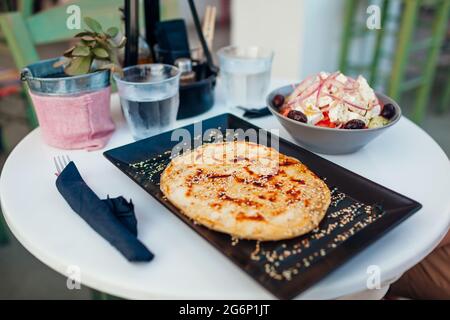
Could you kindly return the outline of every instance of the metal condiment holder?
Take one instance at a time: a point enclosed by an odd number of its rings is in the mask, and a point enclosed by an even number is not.
[[[214,103],[214,90],[219,69],[213,64],[212,56],[205,39],[202,31],[197,11],[193,0],[188,0],[189,5],[198,37],[200,41],[206,61],[195,66],[194,70],[197,74],[197,78],[195,82],[185,84],[180,86],[180,105],[177,118],[180,119],[186,118],[200,114],[210,109]],[[127,43],[125,49],[125,57],[124,66],[136,65],[138,60],[139,16],[139,0],[125,0],[125,8],[124,12],[125,20],[125,32],[127,39]],[[156,44],[156,40],[154,33],[156,23],[160,21],[160,4],[159,0],[146,0],[144,3],[144,10],[146,39],[152,51],[153,62],[157,60],[153,49]]]

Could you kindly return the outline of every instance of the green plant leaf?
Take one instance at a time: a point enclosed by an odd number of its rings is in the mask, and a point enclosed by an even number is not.
[[[126,37],[123,37],[119,42],[117,46],[117,48],[123,48],[125,46],[127,38],[126,40]]]
[[[109,53],[105,49],[100,47],[97,47],[92,50],[95,56],[99,58],[107,58],[109,57]]]
[[[99,44],[103,47],[106,48],[110,48],[110,47],[109,43],[105,40],[101,38],[96,38],[96,40],[98,43]]]
[[[98,68],[101,69],[111,69],[115,67],[116,66],[112,63],[107,63],[102,65]]]
[[[92,72],[96,69],[110,69],[114,72],[121,72],[122,70],[119,64],[117,54],[117,49],[125,46],[126,42],[126,38],[120,34],[119,28],[115,27],[111,27],[104,31],[98,21],[89,17],[85,17],[84,22],[87,27],[85,30],[76,34],[74,38],[79,38],[79,42],[76,45],[65,52],[65,56],[68,58],[65,69],[66,74],[71,75],[78,75]]]
[[[86,17],[85,16],[84,21],[89,28],[93,31],[97,33],[101,33],[102,32],[102,28],[99,22],[96,20],[90,17]]]
[[[84,57],[73,57],[70,63],[65,69],[65,73],[69,75],[78,75],[85,74],[89,73],[91,64],[92,62],[92,56],[88,56]]]
[[[116,27],[111,27],[107,29],[106,33],[112,38],[114,38],[118,33],[118,28]]]
[[[68,57],[70,57],[72,53],[75,48],[75,46],[72,46],[72,47],[68,49],[65,51],[64,50],[63,56]]]
[[[86,36],[82,36],[82,40],[87,41],[92,41],[96,39],[94,37],[89,35],[84,35]]]
[[[78,46],[72,51],[72,55],[75,56],[88,56],[90,54],[90,50],[89,47],[85,46]]]
[[[80,43],[81,45],[91,47],[91,48],[95,47],[97,43],[96,40],[86,41],[88,40],[81,40]]]
[[[73,37],[80,37],[87,36],[91,36],[93,33],[89,31],[82,31],[84,32],[80,32],[74,35],[76,36]]]
[[[53,65],[54,68],[58,68],[67,64],[68,63],[68,59],[62,59],[60,60],[55,62]]]

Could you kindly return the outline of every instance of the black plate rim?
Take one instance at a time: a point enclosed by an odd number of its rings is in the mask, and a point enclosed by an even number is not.
[[[350,237],[341,245],[335,248],[331,254],[327,255],[328,261],[322,259],[318,260],[315,264],[326,264],[320,267],[324,270],[319,277],[311,277],[307,284],[303,286],[294,292],[285,285],[286,290],[280,289],[276,292],[264,282],[260,282],[252,275],[251,270],[242,267],[231,257],[226,254],[216,243],[212,242],[203,234],[196,230],[191,220],[182,214],[178,215],[174,211],[180,212],[174,205],[167,201],[162,201],[153,195],[130,174],[116,166],[115,161],[120,161],[109,154],[114,151],[148,139],[153,139],[158,136],[166,134],[175,130],[188,127],[196,123],[224,117],[230,118],[234,118],[245,123],[251,128],[264,130],[271,135],[275,135],[231,113],[223,113],[194,122],[159,134],[142,140],[136,141],[104,151],[103,154],[110,162],[172,213],[181,220],[229,260],[246,273],[256,282],[271,294],[280,299],[292,299],[296,297],[316,283],[329,275],[343,265],[349,262],[359,253],[370,246],[423,207],[421,203],[356,173],[316,154],[298,145],[277,135],[280,145],[283,143],[295,149],[300,149],[309,156],[322,159],[334,167],[355,177],[385,190],[409,202],[409,204],[400,208],[400,209],[409,211],[398,219],[392,215],[386,218],[378,219]],[[360,239],[362,235],[372,229],[377,229],[377,236],[369,239]],[[385,226],[387,218],[392,220],[388,226]],[[357,244],[356,248],[348,249],[355,244]],[[332,258],[333,262],[328,262]],[[317,265],[314,268],[319,269]]]

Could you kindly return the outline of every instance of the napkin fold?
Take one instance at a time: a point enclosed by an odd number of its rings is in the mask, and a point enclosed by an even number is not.
[[[116,217],[133,235],[137,237],[137,220],[134,213],[134,206],[132,202],[128,202],[124,197],[120,196],[116,198],[110,198],[107,195],[107,199],[101,200],[107,204],[111,211]]]
[[[133,204],[122,197],[115,198],[99,199],[83,180],[74,162],[70,162],[59,175],[56,181],[56,187],[72,209],[94,229],[99,234],[120,252],[130,261],[151,261],[154,256],[137,238],[137,221],[134,212],[134,208]]]

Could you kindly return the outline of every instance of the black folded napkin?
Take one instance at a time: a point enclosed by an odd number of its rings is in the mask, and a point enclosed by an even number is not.
[[[104,200],[99,199],[93,191],[87,186],[74,163],[70,162],[61,173],[56,180],[56,187],[73,210],[82,218],[98,233],[125,256],[130,261],[152,261],[153,255],[137,238],[137,221],[135,217],[133,204],[122,197],[114,198],[108,198]]]
[[[107,204],[111,211],[119,220],[133,235],[137,237],[137,221],[134,212],[134,206],[132,202],[128,202],[124,197],[120,196],[116,198],[110,198],[107,195],[107,199],[101,200]]]

